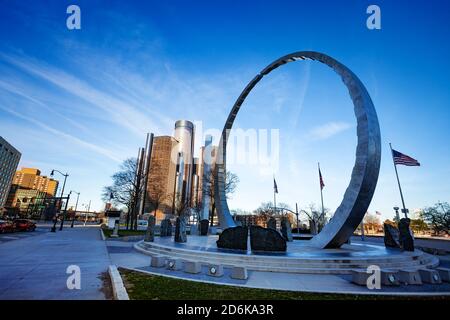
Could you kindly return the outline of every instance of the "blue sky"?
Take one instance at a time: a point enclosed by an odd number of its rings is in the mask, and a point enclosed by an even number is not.
[[[202,123],[203,129],[221,129],[231,107],[245,85],[263,68],[278,57],[295,51],[312,50],[326,53],[348,66],[365,84],[377,110],[381,128],[383,152],[379,183],[369,211],[381,211],[384,218],[392,218],[392,207],[400,202],[388,143],[421,162],[421,168],[398,167],[407,205],[411,210],[442,201],[450,201],[449,122],[450,44],[450,3],[446,1],[333,1],[316,4],[310,1],[53,1],[5,1],[0,2],[0,134],[22,152],[21,166],[39,167],[47,175],[53,168],[69,172],[68,188],[81,192],[81,204],[92,200],[94,209],[102,209],[100,193],[122,160],[136,155],[138,147],[144,143],[145,133],[172,134],[174,120],[187,119]],[[296,62],[275,70],[250,94],[235,123],[235,128],[280,129],[280,166],[271,173],[261,171],[258,166],[236,165],[229,168],[239,175],[241,181],[229,204],[233,208],[254,209],[263,201],[272,201],[272,173],[276,174],[279,191],[278,200],[303,207],[320,201],[316,163],[320,161],[325,182],[324,197],[325,205],[333,210],[338,206],[348,183],[354,160],[356,141],[356,126],[350,99],[339,77],[325,66],[312,62]],[[75,3],[81,7],[81,30],[67,30],[66,25],[66,7]],[[366,9],[372,3],[381,7],[382,30],[368,30]]]

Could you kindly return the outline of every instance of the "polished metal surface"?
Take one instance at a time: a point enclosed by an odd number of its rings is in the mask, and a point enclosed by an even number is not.
[[[226,228],[235,226],[228,207],[225,190],[226,150],[227,140],[235,119],[240,108],[248,95],[258,82],[272,71],[282,65],[299,60],[304,60],[308,59],[318,61],[332,68],[342,79],[348,90],[354,106],[354,111],[357,122],[357,139],[356,158],[351,177],[350,183],[346,190],[342,201],[331,220],[318,235],[311,239],[309,245],[321,248],[337,248],[346,242],[356,229],[362,220],[368,208],[374,193],[379,174],[381,154],[381,142],[379,125],[377,115],[372,101],[365,87],[356,75],[344,65],[332,58],[322,53],[310,51],[302,51],[287,55],[278,59],[262,70],[244,89],[236,101],[226,121],[221,137],[217,161],[214,174],[215,178],[215,202],[221,227]]]
[[[190,129],[194,129],[194,125],[191,121],[185,120],[179,120],[175,122],[175,129],[179,128],[180,127],[186,127]]]
[[[185,186],[181,185],[182,191],[177,190],[177,192],[183,192],[182,201],[190,201],[191,197],[191,191],[193,163],[194,147],[194,125],[191,121],[185,120],[178,120],[175,124],[174,138],[178,141],[178,152],[181,152],[183,154],[184,166],[183,180]]]

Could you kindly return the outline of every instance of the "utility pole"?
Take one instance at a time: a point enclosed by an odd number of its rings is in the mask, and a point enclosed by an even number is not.
[[[51,172],[50,176],[53,177],[55,172],[56,172],[64,176],[64,180],[63,185],[60,196],[60,204],[62,204],[62,200],[66,183],[67,178],[69,175],[68,173],[64,174],[60,171],[55,169],[54,168]],[[68,195],[66,205],[63,214],[61,222],[60,230],[62,230],[64,222],[66,212],[67,208],[67,203],[70,197],[70,195]],[[56,230],[56,220],[51,230],[53,232],[57,231]]]

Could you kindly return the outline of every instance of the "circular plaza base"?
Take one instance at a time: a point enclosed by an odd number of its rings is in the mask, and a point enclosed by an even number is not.
[[[172,237],[155,237],[154,243],[141,241],[135,244],[135,249],[147,255],[161,255],[170,258],[199,262],[203,264],[219,264],[225,267],[244,267],[249,270],[288,273],[317,274],[351,274],[353,270],[367,270],[368,265],[376,265],[383,269],[405,269],[434,268],[439,264],[439,260],[435,257],[418,250],[411,252],[385,248],[380,246],[364,244],[346,244],[338,249],[320,249],[308,246],[308,240],[296,240],[288,243],[287,252],[257,252],[223,249],[217,248],[216,242],[219,236],[188,236],[187,243],[175,243]]]

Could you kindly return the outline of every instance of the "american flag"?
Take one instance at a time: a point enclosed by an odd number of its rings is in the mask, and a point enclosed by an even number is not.
[[[319,167],[319,172],[320,186],[321,190],[324,188],[325,184],[324,184],[320,168]]]
[[[393,149],[392,148],[392,153],[395,165],[417,166],[420,166],[420,163],[416,160],[404,154]]]
[[[382,215],[381,212],[377,211],[376,212],[375,211],[376,215]]]

